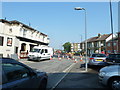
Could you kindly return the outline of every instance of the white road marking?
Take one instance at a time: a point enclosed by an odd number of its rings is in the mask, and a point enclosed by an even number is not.
[[[70,68],[71,70],[71,66],[72,67],[77,63],[73,63],[70,67],[66,68],[63,72],[67,72]]]
[[[64,72],[66,72],[64,76],[63,74],[63,77],[49,90],[54,90],[58,85],[67,75],[71,69],[76,63],[73,63],[72,65],[63,71]]]

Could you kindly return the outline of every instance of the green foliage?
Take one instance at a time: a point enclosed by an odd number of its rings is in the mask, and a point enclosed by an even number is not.
[[[64,47],[64,51],[68,53],[71,51],[71,43],[70,42],[66,42],[63,46]]]

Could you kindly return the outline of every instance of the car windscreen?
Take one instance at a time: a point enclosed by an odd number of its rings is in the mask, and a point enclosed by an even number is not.
[[[30,51],[32,52],[40,52],[41,49],[35,49],[35,48]]]
[[[104,54],[93,54],[92,57],[106,57],[106,55]]]

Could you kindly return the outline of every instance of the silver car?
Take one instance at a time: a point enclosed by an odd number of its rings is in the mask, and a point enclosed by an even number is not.
[[[92,54],[89,59],[89,63],[87,63],[91,66],[92,65],[106,65],[106,62],[104,62],[106,58],[106,55],[104,54]]]
[[[107,66],[101,69],[100,68],[99,75],[99,79],[100,83],[103,83],[101,84],[106,85],[113,90],[120,90],[120,65],[110,65],[112,66]]]

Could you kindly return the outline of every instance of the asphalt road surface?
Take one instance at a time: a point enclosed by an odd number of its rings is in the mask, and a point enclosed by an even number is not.
[[[55,88],[55,90],[58,89],[71,89],[86,90],[107,90],[108,88],[104,86],[99,83],[98,74],[98,72],[101,67],[97,67],[96,69],[96,67],[88,68],[88,73],[87,71],[86,73],[84,68],[80,68],[80,63],[77,63],[77,64],[73,66],[71,70],[69,72],[61,81]]]
[[[102,86],[99,82],[98,77],[98,72],[101,67],[99,69],[98,67],[88,68],[88,70],[86,73],[85,68],[80,68],[81,64],[85,63],[83,62],[85,61],[80,61],[80,60],[79,56],[78,59],[76,56],[76,60],[66,59],[61,59],[55,58],[52,60],[46,60],[39,62],[35,61],[31,61],[21,60],[21,62],[22,62],[33,68],[35,68],[45,72],[47,72],[48,76],[48,80],[47,89],[51,90],[62,89],[70,89],[87,90],[94,90],[98,89],[103,90],[107,90],[107,87]]]

